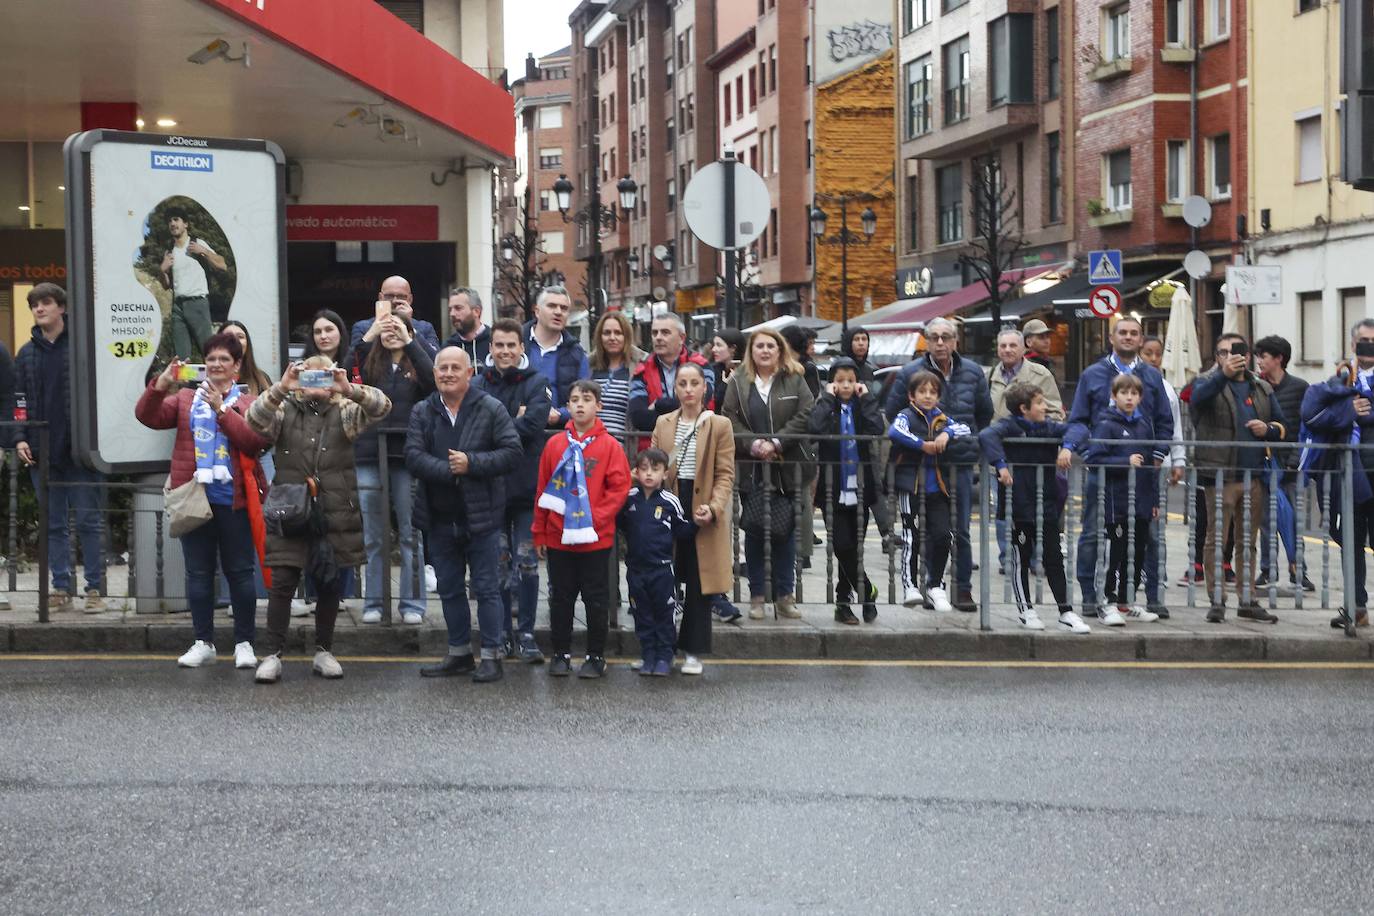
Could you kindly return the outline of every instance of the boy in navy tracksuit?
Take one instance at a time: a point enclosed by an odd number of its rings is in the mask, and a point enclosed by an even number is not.
[[[1043,570],[1059,609],[1061,626],[1080,635],[1091,631],[1069,605],[1063,548],[1060,537],[1063,496],[1056,474],[1056,460],[1067,424],[1047,419],[1047,400],[1032,384],[1016,383],[1005,390],[1005,405],[1011,414],[978,433],[985,460],[996,469],[999,482],[998,517],[1012,519],[1012,549],[1006,554],[1021,624],[1031,630],[1044,630],[1044,626],[1031,602],[1028,575],[1038,538],[1041,544]],[[1053,440],[1032,444],[1028,439]]]
[[[626,564],[630,605],[642,654],[641,676],[668,676],[675,649],[675,615],[679,608],[673,564],[675,540],[695,536],[698,526],[686,515],[678,498],[661,487],[669,465],[668,455],[660,449],[650,448],[638,454],[634,474],[638,486],[632,490],[618,517],[618,530],[624,533],[628,549]]]
[[[944,612],[954,610],[942,583],[951,545],[951,523],[948,462],[941,458],[951,439],[972,435],[969,427],[951,419],[940,409],[939,403],[944,387],[943,379],[933,372],[921,371],[912,375],[907,384],[909,405],[898,413],[888,430],[888,437],[893,444],[889,461],[894,465],[894,486],[899,495],[899,506],[903,522],[902,541],[902,572],[905,606],[912,607],[923,601],[926,609]],[[918,579],[918,561],[925,561],[925,582]]]
[[[1084,460],[1090,466],[1105,466],[1104,521],[1110,546],[1105,588],[1107,603],[1099,608],[1099,615],[1106,626],[1124,626],[1126,618],[1146,622],[1158,620],[1159,616],[1140,605],[1127,605],[1127,547],[1130,527],[1134,525],[1134,588],[1139,589],[1152,520],[1158,513],[1158,474],[1151,462],[1152,445],[1148,442],[1156,438],[1153,422],[1139,409],[1144,388],[1138,376],[1122,373],[1113,380],[1111,390],[1114,405],[1107,408],[1092,430],[1092,442],[1085,451]],[[1132,512],[1131,493],[1135,495]]]

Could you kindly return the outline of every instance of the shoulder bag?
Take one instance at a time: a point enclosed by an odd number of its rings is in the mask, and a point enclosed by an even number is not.
[[[203,484],[193,477],[186,482],[174,488],[170,487],[170,474],[164,485],[165,514],[169,535],[174,538],[179,538],[203,525],[212,518],[212,512]]]

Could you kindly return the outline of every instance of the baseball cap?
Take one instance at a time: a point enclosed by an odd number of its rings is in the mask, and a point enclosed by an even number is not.
[[[1040,319],[1032,319],[1025,324],[1022,329],[1023,335],[1030,336],[1045,334],[1050,333],[1050,329],[1044,321]]]

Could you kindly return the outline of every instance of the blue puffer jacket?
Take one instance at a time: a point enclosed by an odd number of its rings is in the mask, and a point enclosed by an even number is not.
[[[472,389],[484,392],[502,403],[514,424],[523,449],[523,458],[505,478],[505,490],[508,510],[533,508],[539,463],[547,438],[545,428],[551,404],[548,381],[542,375],[530,368],[526,356],[519,367],[502,371],[493,366],[486,368],[472,382]]]
[[[1113,405],[1107,408],[1091,431],[1091,439],[1104,441],[1090,443],[1083,456],[1095,480],[1098,472],[1095,467],[1106,466],[1106,484],[1104,490],[1105,520],[1109,522],[1123,521],[1131,517],[1130,493],[1133,487],[1135,494],[1134,518],[1149,518],[1158,504],[1158,470],[1151,462],[1152,446],[1141,443],[1162,437],[1156,435],[1149,417],[1138,408],[1129,418]],[[1131,455],[1142,455],[1143,465],[1133,473],[1130,469]]]
[[[1056,467],[1056,461],[1066,424],[1049,420],[1036,424],[1023,417],[1007,417],[1000,419],[978,434],[985,459],[996,469],[1010,468],[1012,476],[1010,516],[1015,522],[1036,523],[1037,483],[1043,483],[1044,492],[1041,498],[1042,519],[1054,521],[1060,517],[1065,496]],[[998,487],[998,517],[1006,517],[1005,487]],[[1056,441],[1031,443],[1026,439],[1043,439]]]
[[[30,340],[20,348],[15,361],[14,391],[26,395],[28,421],[49,423],[49,460],[53,466],[66,467],[71,465],[71,427],[69,414],[70,366],[70,338],[65,328],[55,341],[49,342],[38,328],[34,326]],[[11,427],[10,446],[26,440],[36,459],[39,451],[39,430],[21,426]]]
[[[1374,499],[1374,487],[1369,478],[1370,469],[1374,469],[1374,412],[1361,418],[1355,413],[1353,401],[1358,392],[1344,377],[1336,376],[1327,381],[1310,385],[1303,398],[1301,410],[1302,424],[1312,435],[1313,441],[1334,445],[1351,443],[1353,429],[1359,425],[1361,448],[1355,449],[1354,485],[1353,494],[1355,505]],[[1341,467],[1341,451],[1337,449],[1321,449],[1307,466],[1312,470],[1333,471]],[[1332,474],[1317,477],[1319,484],[1329,476],[1332,483],[1331,506],[1339,510],[1342,474]]]
[[[979,366],[955,353],[952,357],[952,366],[940,399],[940,407],[950,419],[969,427],[974,434],[992,423],[994,410],[986,377]],[[884,406],[885,416],[894,418],[908,405],[907,386],[910,377],[920,371],[929,371],[943,378],[944,374],[935,366],[929,354],[902,367],[888,393]],[[972,466],[979,461],[979,449],[976,434],[951,441],[942,459],[952,465]]]
[[[572,384],[580,378],[591,378],[588,357],[582,346],[570,332],[564,330],[562,340],[554,351],[545,356],[533,335],[535,322],[531,320],[524,325],[525,349],[531,368],[543,375],[552,384],[553,405],[559,410],[561,418],[560,427],[566,423],[570,416],[567,410],[567,402]]]
[[[1089,366],[1083,373],[1075,390],[1074,399],[1067,422],[1068,428],[1064,440],[1064,447],[1085,455],[1085,443],[1096,424],[1112,405],[1111,384],[1119,373],[1113,356],[1109,355]],[[1150,420],[1155,440],[1171,440],[1174,432],[1172,409],[1159,371],[1138,358],[1132,372],[1142,381],[1143,397],[1138,410]],[[1164,460],[1168,454],[1168,446],[1154,446],[1150,449],[1152,459]]]

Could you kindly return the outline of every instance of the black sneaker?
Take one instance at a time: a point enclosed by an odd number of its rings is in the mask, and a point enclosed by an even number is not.
[[[835,622],[848,625],[857,625],[861,622],[853,613],[848,604],[837,604],[835,610]]]
[[[503,667],[501,659],[489,658],[483,658],[472,678],[474,683],[488,683],[501,680],[503,676]]]
[[[420,668],[421,677],[450,677],[473,672],[475,668],[474,657],[470,654],[462,655],[448,655],[438,663]]]
[[[544,663],[544,657],[532,633],[521,633],[516,650],[516,656],[525,663],[538,665]]]
[[[581,679],[598,679],[603,677],[606,667],[606,662],[603,656],[592,656],[588,655],[578,670],[577,676]]]
[[[1240,607],[1237,613],[1238,617],[1260,622],[1269,623],[1278,623],[1278,617],[1256,603],[1252,603]]]
[[[953,604],[955,610],[967,613],[973,613],[978,611],[978,607],[972,595],[971,590],[958,590],[956,599]]]
[[[516,657],[516,649],[511,634],[507,633],[503,637],[500,649],[501,657],[506,659],[510,659]]]
[[[872,623],[878,615],[877,607],[878,591],[877,587],[870,583],[868,598],[863,604],[862,609],[863,621],[866,623]]]
[[[1316,587],[1311,581],[1305,573],[1302,578],[1302,591],[1310,593],[1316,591]],[[1297,581],[1296,574],[1290,574],[1289,581],[1290,585],[1297,586]]]
[[[1161,603],[1147,604],[1147,610],[1156,614],[1160,620],[1170,619],[1170,612],[1168,608]]]
[[[1256,588],[1267,587],[1270,582],[1268,572],[1261,572],[1255,581]]]
[[[548,675],[552,677],[567,677],[571,675],[572,671],[570,655],[564,654],[554,654],[548,668]]]
[[[1213,605],[1208,612],[1206,616],[1206,621],[1212,623],[1222,623],[1225,619],[1225,610],[1224,606],[1217,605]]]

